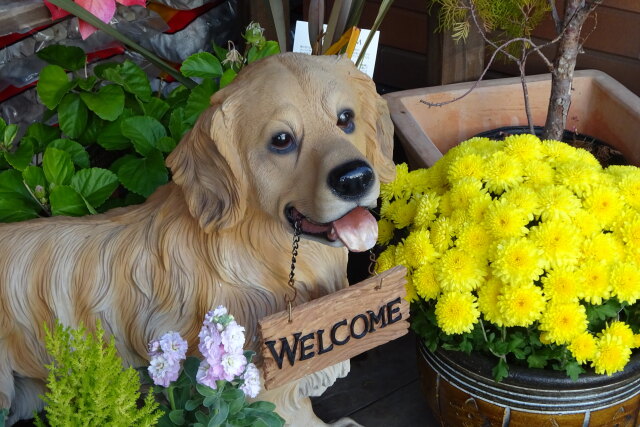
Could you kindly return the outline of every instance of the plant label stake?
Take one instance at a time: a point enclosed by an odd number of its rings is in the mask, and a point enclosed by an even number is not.
[[[285,295],[287,310],[263,318],[258,325],[261,342],[260,352],[263,362],[264,385],[266,389],[271,389],[350,358],[408,333],[409,304],[405,299],[406,267],[398,266],[334,293],[294,307],[292,303],[296,296],[295,291],[292,299]],[[289,285],[293,287],[293,274],[297,252],[298,228],[296,223],[294,236],[292,265]]]

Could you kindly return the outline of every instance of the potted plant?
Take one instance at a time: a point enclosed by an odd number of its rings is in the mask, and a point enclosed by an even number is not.
[[[526,13],[518,8],[508,11],[512,2],[497,2],[504,7],[491,9],[494,2],[474,1],[468,2],[442,2],[441,24],[461,37],[472,28],[478,30],[493,53],[482,76],[499,55],[517,63],[521,77],[464,83],[403,91],[385,95],[396,127],[396,132],[412,166],[419,167],[430,166],[455,144],[480,132],[512,125],[524,126],[543,125],[544,138],[562,140],[564,129],[599,139],[616,148],[633,164],[640,164],[640,151],[634,137],[640,129],[640,98],[604,73],[597,71],[574,71],[577,57],[584,41],[580,39],[582,26],[600,2],[587,3],[573,0],[565,2],[564,19],[552,7],[556,2],[532,2]],[[551,13],[559,35],[551,42],[543,45],[536,43],[529,34],[540,20],[541,13]],[[526,61],[532,55],[539,55],[548,66],[550,74],[528,77],[524,75]],[[548,60],[542,53],[541,49],[555,42],[558,46],[555,60]],[[493,29],[501,38],[486,35]]]
[[[378,243],[384,248],[377,261],[378,273],[399,264],[408,268],[408,296],[412,301],[412,328],[420,338],[419,361],[428,403],[443,425],[455,425],[472,420],[470,425],[524,425],[529,422],[554,421],[562,425],[597,425],[619,416],[636,423],[640,389],[640,359],[632,353],[640,344],[640,272],[640,169],[634,166],[610,166],[605,168],[587,151],[525,133],[498,141],[477,136],[452,148],[430,168],[409,171],[406,164],[398,165],[396,181],[382,186]]]

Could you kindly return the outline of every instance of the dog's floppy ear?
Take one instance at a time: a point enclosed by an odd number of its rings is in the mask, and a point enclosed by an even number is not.
[[[376,91],[373,81],[365,74],[356,69],[348,58],[341,60],[349,62],[351,70],[349,73],[350,79],[356,86],[359,93],[362,115],[366,128],[366,157],[372,164],[382,182],[391,182],[395,177],[395,165],[393,161],[393,135],[394,129],[386,102]]]
[[[167,159],[167,165],[171,168],[173,181],[182,188],[191,215],[198,220],[205,232],[231,227],[243,217],[246,207],[246,189],[247,181],[237,148],[237,142],[233,137],[233,103],[225,101],[220,91],[212,100],[212,106],[200,115],[192,130],[188,132]]]

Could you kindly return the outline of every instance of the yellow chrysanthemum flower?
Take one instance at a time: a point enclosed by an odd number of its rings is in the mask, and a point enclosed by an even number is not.
[[[449,335],[470,332],[478,321],[480,313],[477,307],[477,302],[475,297],[471,293],[453,292],[442,294],[438,299],[435,309],[436,320],[439,327],[444,333]]]
[[[406,163],[396,164],[396,176],[394,180],[388,183],[382,183],[380,187],[380,193],[382,200],[390,201],[393,199],[405,199],[409,197],[409,190],[410,186],[408,184],[408,166]]]
[[[580,291],[580,284],[575,275],[575,271],[573,267],[564,266],[560,266],[547,271],[547,275],[541,278],[545,297],[553,302],[577,302]]]
[[[611,269],[610,280],[613,295],[617,297],[619,301],[628,303],[629,304],[635,304],[638,299],[640,299],[640,265],[633,262],[626,263],[615,263]]]
[[[571,223],[557,219],[549,219],[530,229],[529,238],[540,249],[546,262],[552,267],[577,264],[581,254],[582,237],[578,230]]]
[[[450,182],[454,183],[463,178],[474,178],[479,180],[482,178],[484,171],[484,166],[483,157],[477,154],[470,153],[465,155],[460,156],[452,160],[449,166],[447,177]]]
[[[589,237],[602,232],[602,228],[597,220],[584,209],[578,209],[574,211],[574,215],[571,219],[572,224],[580,231],[580,234],[586,237]]]
[[[558,185],[564,186],[579,196],[583,197],[591,191],[593,187],[599,185],[602,181],[600,165],[590,165],[580,162],[575,162],[561,162],[556,165],[555,174],[555,180]]]
[[[421,168],[410,172],[407,178],[410,193],[414,195],[425,193],[431,191],[435,191],[440,185],[434,172],[433,169],[425,169]]]
[[[537,136],[530,134],[521,134],[519,135],[513,135],[507,136],[504,140],[504,147],[503,149],[506,154],[525,163],[539,160],[543,157],[541,140]]]
[[[622,341],[623,345],[630,347],[635,347],[635,342],[634,333],[629,325],[622,321],[617,321],[617,320],[609,323],[597,337],[601,337],[606,335],[610,335],[619,337]]]
[[[434,247],[438,252],[443,253],[453,245],[453,228],[450,221],[447,217],[441,216],[433,222],[430,229],[431,233],[431,240]]]
[[[479,223],[483,221],[485,217],[489,207],[492,202],[491,196],[487,193],[483,193],[480,195],[472,199],[469,206],[467,210],[467,216],[469,220],[476,223]]]
[[[483,177],[487,189],[491,192],[496,194],[500,194],[504,191],[514,187],[523,182],[524,179],[523,175],[521,162],[509,156],[504,151],[499,151],[492,154],[486,161],[486,172]]]
[[[428,194],[421,195],[416,198],[417,202],[416,212],[413,225],[417,228],[422,228],[427,227],[435,220],[440,200],[440,197],[434,193],[426,193]]]
[[[491,235],[485,227],[478,223],[471,222],[463,228],[461,230],[458,234],[456,242],[456,246],[472,253],[479,258],[485,258],[491,246],[492,240]]]
[[[385,245],[389,243],[393,239],[395,228],[394,224],[390,220],[384,219],[378,220],[378,236],[377,243],[380,245]]]
[[[629,206],[633,207],[636,211],[640,212],[640,174],[636,169],[635,173],[629,173],[622,176],[618,184],[618,188],[623,199]]]
[[[512,237],[519,237],[525,235],[529,230],[526,226],[533,218],[532,214],[517,208],[506,200],[501,198],[493,201],[488,207],[485,222],[487,228],[492,235],[497,239]]]
[[[631,350],[629,346],[625,346],[620,337],[607,334],[600,337],[597,341],[597,347],[596,352],[593,358],[592,364],[597,374],[605,374],[609,375],[622,370],[629,360],[631,355]]]
[[[498,297],[498,305],[503,317],[505,326],[520,326],[525,327],[531,325],[541,317],[546,305],[545,299],[540,288],[530,283],[519,285],[507,285],[502,288],[502,292]]]
[[[542,152],[552,163],[563,162],[573,159],[575,149],[568,144],[559,141],[551,140],[542,140]]]
[[[410,303],[416,301],[420,300],[419,299],[417,292],[413,283],[413,279],[412,275],[407,275],[406,279],[407,281],[405,285],[406,294],[404,299]]]
[[[453,185],[449,193],[450,195],[450,202],[453,209],[467,209],[471,200],[477,197],[480,197],[481,193],[485,192],[482,182],[475,178],[468,177],[457,180]]]
[[[543,273],[544,263],[540,249],[537,248],[534,243],[525,238],[512,238],[497,244],[496,249],[491,267],[492,274],[500,279],[505,283],[516,285],[527,285],[538,279]]]
[[[504,324],[504,319],[498,303],[498,299],[502,289],[503,285],[498,279],[491,277],[487,279],[484,285],[477,290],[478,298],[478,307],[484,318],[486,320],[501,328]]]
[[[640,249],[640,211],[634,217],[630,217],[621,224],[619,228],[620,236],[627,246],[634,249]]]
[[[416,268],[426,263],[429,263],[439,255],[431,243],[429,230],[425,229],[420,229],[412,232],[404,241],[405,256],[409,264],[412,268]]]
[[[536,162],[531,162],[523,164],[523,175],[525,178],[526,185],[534,189],[536,189],[553,184],[555,176],[555,171],[550,164],[540,161]]]
[[[549,340],[560,345],[571,342],[577,335],[586,331],[588,324],[585,306],[578,303],[550,303],[547,306],[540,320],[539,330],[547,332]]]
[[[592,304],[600,305],[603,300],[611,297],[612,286],[609,277],[609,265],[598,262],[586,262],[576,270],[576,277],[580,282],[581,286],[580,297],[586,301]]]
[[[640,347],[640,334],[634,334],[634,341],[633,348],[637,348]]]
[[[412,276],[414,286],[418,295],[425,300],[435,299],[439,294],[441,290],[435,275],[435,271],[433,265],[429,264],[425,264],[415,270]]]
[[[619,194],[613,189],[606,186],[598,186],[592,190],[590,194],[587,195],[584,201],[584,206],[587,211],[593,215],[600,223],[604,227],[610,226],[621,212],[623,207],[623,201]]]
[[[478,154],[484,157],[489,156],[495,152],[501,150],[504,146],[504,141],[493,140],[485,137],[473,137],[459,144],[460,151],[454,152],[455,157],[468,154]]]
[[[611,263],[619,260],[624,252],[624,247],[622,243],[613,233],[600,233],[588,238],[583,241],[581,250],[583,259],[588,261],[597,262],[604,262]]]
[[[505,200],[507,204],[514,206],[518,209],[532,214],[535,216],[540,216],[540,208],[537,194],[531,187],[521,186],[512,189],[502,195],[500,200]]]
[[[410,269],[410,265],[407,259],[405,251],[404,244],[402,243],[397,243],[399,244],[395,245],[394,256],[395,264],[405,266],[409,271]]]
[[[387,247],[383,252],[379,254],[376,260],[375,270],[377,274],[390,269],[397,265],[395,261],[395,255],[396,247],[392,245]]]
[[[403,200],[402,198],[389,203],[387,209],[384,209],[384,205],[381,206],[381,216],[392,221],[398,229],[408,227],[412,222],[416,213],[417,203],[415,199]]]
[[[443,254],[435,263],[435,271],[436,277],[440,286],[444,292],[458,291],[463,292],[468,292],[477,288],[484,280],[484,278],[487,274],[487,266],[483,259],[472,256],[465,250],[457,248],[452,248]]]
[[[542,220],[555,219],[567,220],[573,217],[582,206],[580,200],[575,194],[565,187],[556,185],[551,185],[539,189],[539,197]]]
[[[596,159],[594,155],[588,151],[584,149],[578,149],[572,146],[573,150],[571,160],[576,163],[583,165],[590,166],[597,168],[601,168],[600,162]]]
[[[567,347],[578,362],[582,364],[592,360],[596,354],[597,348],[597,342],[595,337],[590,333],[585,331],[575,337]]]

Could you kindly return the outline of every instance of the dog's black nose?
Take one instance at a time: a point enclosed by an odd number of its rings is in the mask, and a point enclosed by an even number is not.
[[[371,167],[363,161],[359,160],[355,160],[341,165],[335,168],[329,173],[328,180],[329,187],[340,197],[346,199],[351,199],[360,197],[366,194],[368,190],[373,183],[374,173]]]

